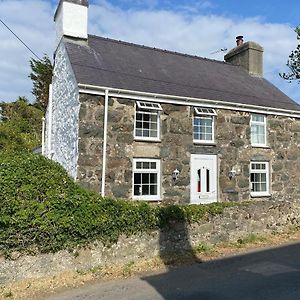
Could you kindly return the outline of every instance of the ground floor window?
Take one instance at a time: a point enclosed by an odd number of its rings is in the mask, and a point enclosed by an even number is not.
[[[251,196],[266,196],[270,194],[269,185],[269,162],[256,162],[252,161],[250,165],[250,178]]]
[[[133,159],[133,199],[150,200],[160,200],[160,160],[152,159]]]

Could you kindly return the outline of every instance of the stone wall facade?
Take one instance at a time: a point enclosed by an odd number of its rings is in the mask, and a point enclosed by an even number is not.
[[[223,242],[234,242],[251,234],[270,234],[287,230],[291,226],[300,226],[300,201],[272,201],[259,201],[247,206],[241,206],[226,208],[222,214],[208,217],[193,225],[174,223],[162,231],[155,231],[127,237],[123,236],[119,238],[118,242],[108,247],[99,242],[95,243],[84,249],[74,249],[74,253],[66,250],[53,254],[45,254],[34,256],[22,256],[18,257],[16,252],[14,261],[0,257],[0,284],[27,279],[34,279],[53,276],[60,273],[73,271],[74,272],[87,271],[98,267],[104,269],[111,266],[123,266],[132,262],[146,261],[160,256],[163,262],[167,262],[170,255],[187,255],[195,247],[204,243],[213,245]]]
[[[300,194],[300,178],[297,173],[300,166],[300,120],[288,117],[267,115],[267,133],[268,147],[260,148],[250,146],[250,113],[220,109],[216,110],[217,114],[215,121],[215,145],[193,144],[193,107],[186,105],[162,104],[162,111],[160,116],[161,124],[160,128],[161,136],[161,142],[146,142],[134,140],[135,101],[125,99],[109,98],[107,160],[106,195],[117,198],[132,198],[132,158],[150,158],[161,159],[161,194],[163,202],[190,203],[190,160],[191,154],[215,154],[218,158],[218,201],[229,201],[250,200],[249,168],[251,161],[268,161],[270,165],[270,181],[271,199],[292,199]],[[83,186],[100,193],[102,166],[103,129],[104,111],[104,97],[84,94],[80,96],[80,118],[79,139],[78,180]],[[179,178],[175,183],[172,179],[172,172],[177,168],[180,172]],[[231,180],[228,176],[229,172],[233,167],[236,171],[236,177]]]

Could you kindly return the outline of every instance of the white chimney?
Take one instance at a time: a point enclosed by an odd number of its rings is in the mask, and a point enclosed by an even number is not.
[[[87,31],[88,23],[88,0],[59,0],[59,2],[54,18],[55,23],[56,27],[56,45],[58,45],[60,41],[63,36],[69,37],[77,39],[88,39],[88,29]]]

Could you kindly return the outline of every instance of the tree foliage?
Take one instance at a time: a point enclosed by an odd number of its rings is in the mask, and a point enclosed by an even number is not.
[[[41,144],[41,139],[42,123],[43,111],[37,105],[33,105],[29,104],[26,98],[20,97],[18,100],[12,103],[0,103],[2,110],[2,119],[0,122],[0,150],[11,151],[30,151]]]
[[[289,66],[290,72],[280,74],[281,77],[287,80],[291,81],[296,80],[300,82],[300,42],[299,43],[296,49],[290,53],[287,64],[288,68]],[[300,27],[298,27],[294,30],[297,34],[297,40],[300,41],[300,31]]]
[[[51,84],[52,78],[53,67],[51,62],[48,56],[46,55],[45,55],[42,60],[37,60],[32,58],[30,61],[30,66],[32,71],[29,76],[33,82],[33,86],[32,93],[36,98],[36,102],[42,105],[43,108],[46,109],[48,103],[49,91],[49,85]]]

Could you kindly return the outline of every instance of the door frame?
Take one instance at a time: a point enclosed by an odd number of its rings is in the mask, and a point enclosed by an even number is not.
[[[219,156],[216,154],[200,154],[194,153],[190,155],[190,204],[205,204],[207,203],[196,202],[192,200],[192,165],[191,165],[193,157],[200,156],[211,156],[215,157],[216,161],[216,167],[215,165],[216,171],[216,177],[215,175],[216,181],[216,185],[215,183],[216,189],[216,199],[217,200],[208,202],[208,203],[206,204],[219,202]]]

